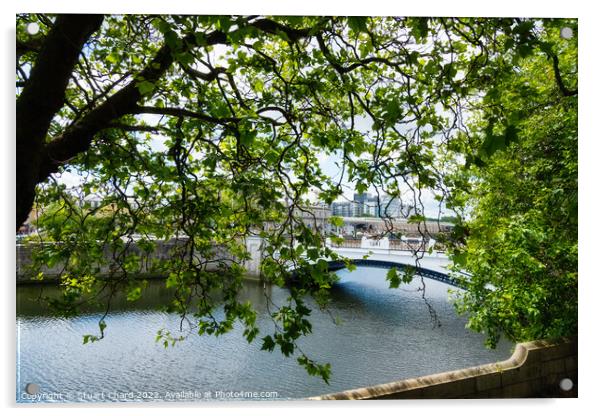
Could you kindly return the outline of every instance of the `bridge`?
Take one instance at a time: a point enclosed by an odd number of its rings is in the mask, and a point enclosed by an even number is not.
[[[408,267],[415,267],[417,275],[442,282],[460,288],[465,288],[462,281],[449,275],[450,271],[447,267],[451,264],[451,260],[443,252],[422,252],[416,255],[414,251],[391,248],[387,238],[376,240],[364,237],[361,241],[345,242],[339,245],[333,243],[327,238],[327,246],[339,255],[348,259],[355,265],[390,269],[394,267],[401,269]],[[245,264],[250,274],[259,274],[261,243],[261,239],[252,237],[247,240],[247,247],[252,259]],[[345,268],[344,261],[329,261],[330,270],[339,270]]]
[[[426,252],[420,252],[417,257],[414,251],[406,249],[411,245],[400,245],[397,240],[389,241],[386,237],[378,240],[364,237],[362,239],[344,240],[342,244],[337,244],[327,239],[327,246],[340,256],[349,260],[356,265],[390,269],[394,267],[401,269],[411,266],[415,268],[418,275],[458,287],[463,288],[462,282],[450,276],[447,266],[452,263],[444,253],[434,251],[430,254]],[[259,276],[262,257],[262,238],[253,236],[246,239],[246,246],[251,258],[244,263],[249,275]],[[31,263],[31,246],[17,244],[17,281],[22,282],[32,281],[32,277],[27,271],[27,265]],[[171,242],[157,243],[153,259],[167,259],[175,243]],[[48,268],[44,268],[44,274],[49,281],[58,278],[63,271],[64,265],[60,263]],[[338,270],[345,267],[344,261],[329,261],[329,270]],[[139,272],[142,275],[153,275],[153,271],[149,269],[145,262]],[[104,264],[100,269],[100,274],[109,274],[110,264]],[[131,247],[132,253],[138,253],[139,249],[135,245]],[[108,259],[112,258],[107,250],[104,256]],[[225,258],[229,257],[227,253],[220,253]]]

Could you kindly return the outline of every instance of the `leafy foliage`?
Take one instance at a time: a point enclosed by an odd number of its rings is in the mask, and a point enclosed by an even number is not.
[[[559,315],[561,306],[570,304],[576,279],[575,150],[576,97],[561,97],[550,73],[571,73],[575,46],[557,50],[561,42],[546,33],[564,22],[521,19],[351,17],[165,16],[116,15],[93,18],[19,14],[17,18],[17,116],[18,228],[31,208],[34,194],[41,240],[36,265],[63,264],[64,298],[53,302],[71,314],[103,290],[125,290],[132,301],[145,293],[136,276],[144,269],[166,276],[166,285],[176,293],[166,309],[187,318],[198,334],[222,335],[239,322],[249,343],[259,336],[254,308],[237,300],[249,255],[245,240],[253,235],[263,238],[262,279],[285,287],[296,270],[290,300],[273,311],[274,332],[260,337],[263,349],[295,356],[308,372],[328,380],[330,366],[316,363],[300,351],[295,340],[311,332],[307,296],[325,307],[334,278],[326,261],[339,259],[326,245],[316,219],[307,219],[310,192],[327,204],[343,194],[343,178],[361,193],[370,187],[398,198],[403,192],[416,209],[412,222],[424,223],[423,191],[429,189],[458,210],[474,205],[473,222],[456,225],[454,258],[465,260],[475,279],[460,308],[471,312],[471,327],[495,334],[502,330],[516,338],[572,331],[572,320]],[[48,74],[65,83],[64,90],[45,86],[39,67],[59,58],[45,52],[66,33],[73,33],[84,43],[69,71]],[[331,179],[320,170],[319,155],[338,156],[342,176]],[[392,288],[412,279],[413,270],[409,267],[401,277],[394,269],[387,276]],[[40,116],[30,97],[44,102],[40,109],[59,108],[47,121]],[[171,244],[169,257],[154,260],[151,254],[158,244]],[[157,336],[167,346],[184,338],[161,329]],[[25,25],[34,20],[42,29],[34,38],[26,34]],[[568,76],[560,91],[571,94],[577,81]],[[73,187],[64,186],[69,173],[83,178]],[[111,258],[108,277],[97,274],[106,258]],[[490,280],[500,289],[492,292],[485,289]]]
[[[459,139],[457,145],[467,150],[476,148],[482,163],[458,172],[459,177],[471,175],[471,186],[455,189],[455,198],[464,206],[472,206],[471,216],[465,227],[465,244],[456,247],[454,259],[458,267],[472,272],[468,290],[460,295],[457,304],[459,311],[469,313],[469,327],[488,333],[488,345],[494,346],[502,334],[514,341],[574,335],[577,327],[577,96],[564,90],[576,88],[576,39],[560,39],[560,28],[569,25],[576,31],[574,23],[565,21],[546,21],[541,28],[541,35],[529,50],[519,49],[511,60],[520,65],[498,77],[485,97],[484,106],[471,130],[472,139],[466,136]],[[562,86],[554,75],[558,62],[563,77]]]

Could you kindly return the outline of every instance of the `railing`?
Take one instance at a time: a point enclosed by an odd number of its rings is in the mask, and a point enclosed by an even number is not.
[[[427,248],[427,244],[423,243],[411,243],[406,241],[394,240],[389,241],[389,250],[408,251],[424,251],[425,248]]]
[[[342,248],[361,248],[361,239],[345,239],[343,242],[339,243],[332,242],[331,244],[333,247]]]
[[[331,246],[337,248],[355,248],[378,249],[385,249],[397,251],[411,251],[416,252],[425,251],[429,248],[428,243],[424,242],[418,242],[399,240],[388,240],[386,239],[378,240],[363,238],[365,239],[346,239],[339,243],[337,242],[329,241]]]

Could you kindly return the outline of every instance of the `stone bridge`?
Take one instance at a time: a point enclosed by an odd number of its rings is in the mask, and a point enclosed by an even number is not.
[[[425,251],[416,253],[415,251],[391,248],[389,240],[385,238],[377,240],[364,237],[360,240],[346,241],[339,245],[334,244],[327,238],[327,246],[341,256],[350,259],[352,263],[361,266],[379,267],[389,269],[393,267],[404,268],[409,266],[416,267],[417,274],[431,279],[440,281],[458,287],[462,287],[461,282],[450,276],[448,267],[452,261],[442,252],[435,252],[429,253]],[[245,264],[249,273],[253,275],[259,275],[259,271],[261,259],[261,248],[262,244],[260,238],[251,237],[247,239],[247,249],[253,258]],[[343,262],[329,261],[331,270],[337,270],[345,267]]]

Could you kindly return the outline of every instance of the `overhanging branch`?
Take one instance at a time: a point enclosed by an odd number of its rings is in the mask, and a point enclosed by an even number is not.
[[[235,117],[229,117],[219,118],[210,116],[206,114],[179,108],[169,107],[159,107],[137,106],[134,113],[137,114],[148,114],[167,115],[177,117],[189,117],[199,119],[211,123],[220,124],[237,123],[242,119]]]
[[[38,182],[42,181],[50,174],[57,171],[58,167],[78,154],[87,151],[95,134],[99,131],[107,127],[110,122],[128,114],[138,114],[140,107],[136,104],[143,98],[136,84],[142,81],[154,83],[161,78],[174,61],[174,53],[167,43],[161,47],[152,60],[129,84],[109,98],[69,128],[61,135],[46,145],[45,159],[42,163],[42,168],[38,176]],[[290,40],[294,41],[309,35],[311,29],[297,29],[291,28],[269,19],[259,19],[248,24],[266,33],[273,34],[286,33]],[[209,122],[221,123],[236,121],[237,118],[219,119],[186,110],[176,109],[161,109],[162,114],[170,114],[165,111],[173,111],[173,115],[182,115],[199,118]],[[205,36],[202,45],[207,46],[218,44],[230,44],[228,36],[220,30],[216,30]],[[195,32],[183,37],[182,49],[177,52],[185,52],[199,46]],[[146,111],[160,111],[153,108],[146,107]]]
[[[553,66],[556,82],[559,88],[564,96],[572,96],[578,93],[578,89],[571,90],[566,87],[562,79],[560,72],[559,65],[559,60],[556,54],[553,54],[548,55],[552,58],[553,62]]]

